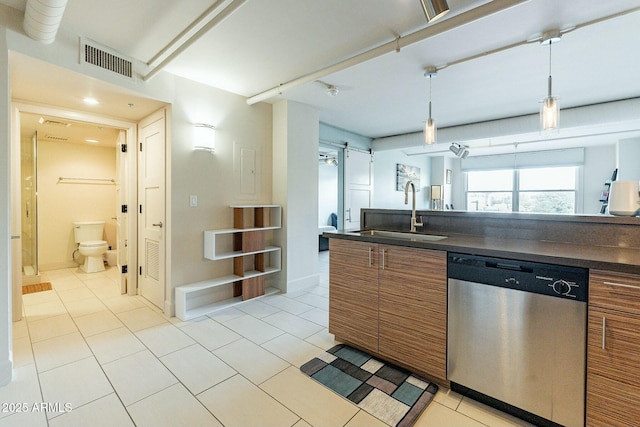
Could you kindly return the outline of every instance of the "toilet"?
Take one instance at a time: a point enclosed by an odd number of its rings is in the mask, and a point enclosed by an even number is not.
[[[81,270],[87,273],[99,272],[105,270],[104,263],[104,255],[108,249],[108,243],[102,239],[104,231],[104,221],[89,221],[85,222],[74,222],[74,235],[75,241],[78,245],[79,253],[85,257],[84,263],[80,266]]]

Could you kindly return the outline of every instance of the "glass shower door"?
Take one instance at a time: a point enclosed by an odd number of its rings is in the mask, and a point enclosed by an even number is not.
[[[21,145],[21,178],[22,188],[21,192],[22,206],[22,234],[21,238],[22,244],[22,267],[24,276],[38,276],[37,237],[37,145],[38,141],[37,132],[31,137],[22,138]]]

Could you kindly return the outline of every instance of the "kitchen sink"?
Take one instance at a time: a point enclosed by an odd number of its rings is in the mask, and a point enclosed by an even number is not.
[[[375,236],[413,241],[430,242],[439,241],[447,238],[447,236],[437,235],[424,234],[408,232],[403,232],[380,230],[363,230],[359,231],[359,235],[366,235]]]

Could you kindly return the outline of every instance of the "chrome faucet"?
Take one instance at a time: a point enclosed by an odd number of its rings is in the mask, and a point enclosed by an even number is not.
[[[411,227],[410,232],[416,232],[416,227],[423,227],[423,222],[417,222],[416,215],[416,191],[415,186],[413,182],[409,180],[405,186],[405,204],[408,204],[408,198],[409,186],[411,186],[412,192],[412,208],[411,223]]]

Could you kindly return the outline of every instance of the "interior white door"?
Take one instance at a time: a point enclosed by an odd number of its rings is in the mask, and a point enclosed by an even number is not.
[[[165,294],[165,240],[164,235],[165,213],[165,150],[166,142],[165,119],[165,110],[163,109],[140,121],[139,125],[138,168],[139,179],[138,192],[138,254],[139,276],[138,284],[140,294],[155,305],[164,310]]]
[[[366,152],[358,151],[346,148],[345,153],[345,167],[344,171],[345,175],[345,202],[344,229],[360,229],[360,217],[361,209],[371,207],[371,202],[373,195],[373,164],[372,155]]]
[[[124,274],[122,266],[127,265],[128,247],[128,213],[123,210],[123,206],[127,206],[127,184],[129,180],[127,178],[128,174],[127,165],[127,152],[121,148],[126,146],[126,132],[121,130],[118,137],[116,159],[116,234],[117,260],[117,268],[120,273],[121,294],[127,293],[127,274]]]

